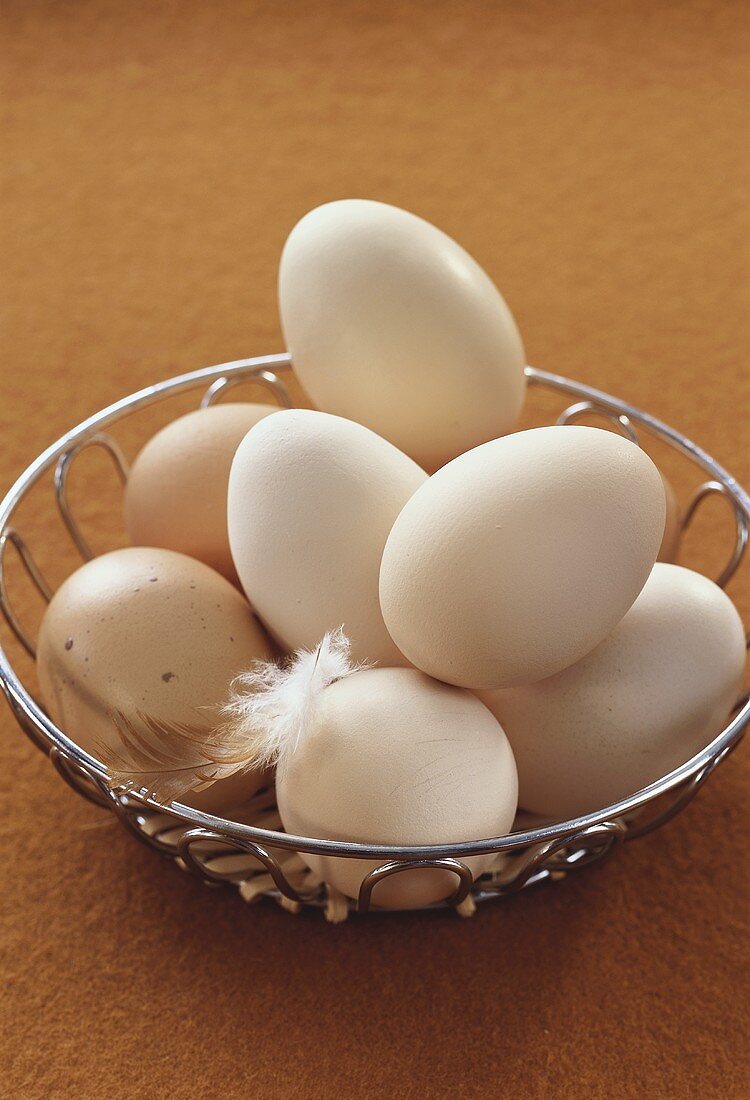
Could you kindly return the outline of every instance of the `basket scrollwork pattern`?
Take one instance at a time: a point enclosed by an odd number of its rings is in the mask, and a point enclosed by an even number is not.
[[[515,831],[504,837],[424,848],[369,845],[291,836],[282,831],[271,787],[255,795],[253,825],[227,820],[175,803],[165,806],[143,796],[109,789],[105,767],[76,744],[75,730],[58,730],[19,678],[7,653],[0,648],[0,684],[18,724],[49,759],[67,785],[96,806],[108,810],[137,840],[211,886],[234,885],[247,901],[268,895],[293,912],[307,906],[323,908],[331,920],[342,920],[350,908],[363,913],[377,906],[377,883],[414,868],[440,868],[455,875],[455,892],[443,905],[469,916],[478,902],[511,895],[541,882],[554,882],[614,854],[624,842],[639,838],[668,822],[685,807],[740,740],[750,720],[748,692],[740,698],[726,727],[713,742],[680,768],[619,803],[565,823],[517,820]],[[83,422],[47,449],[20,477],[0,505],[0,609],[19,646],[34,658],[36,642],[15,612],[5,574],[9,552],[16,555],[42,599],[49,602],[53,592],[27,543],[12,523],[19,504],[29,496],[47,471],[53,471],[55,502],[74,546],[84,562],[94,553],[78,523],[68,497],[68,477],[78,455],[91,446],[106,451],[120,483],[128,478],[127,462],[110,430],[122,416],[189,391],[196,391],[201,408],[220,400],[242,382],[263,388],[282,408],[294,405],[281,375],[292,370],[289,355],[281,354],[233,362],[179,376],[122,399]],[[649,436],[669,445],[700,471],[700,479],[681,517],[683,532],[690,526],[706,500],[720,496],[733,511],[735,538],[716,583],[724,587],[739,568],[747,551],[750,498],[734,478],[699,447],[667,425],[609,395],[563,377],[527,367],[528,384],[572,401],[556,416],[558,425],[601,419],[640,446]],[[299,856],[304,852],[378,861],[376,867],[363,877],[358,899],[348,901],[317,880]],[[494,856],[491,870],[474,881],[465,859],[478,854]]]

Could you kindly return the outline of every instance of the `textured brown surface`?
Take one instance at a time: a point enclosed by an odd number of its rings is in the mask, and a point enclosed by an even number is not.
[[[532,363],[608,388],[670,420],[749,483],[748,7],[742,3],[627,3],[158,4],[5,2],[2,272],[3,354],[0,363],[0,481],[3,487],[49,441],[92,410],[148,382],[188,368],[280,348],[274,286],[279,247],[296,218],[321,200],[352,195],[382,198],[422,213],[459,238],[498,281],[519,321]],[[621,1097],[741,1097],[747,1095],[747,811],[750,753],[740,748],[678,821],[576,880],[487,907],[470,923],[447,914],[373,916],[333,928],[312,916],[295,919],[268,903],[248,909],[230,892],[210,891],[165,866],[66,790],[2,709],[2,1092],[13,1097]],[[71,565],[58,527],[38,508],[18,519],[55,580]],[[716,567],[727,535],[720,507],[696,531],[689,561]],[[747,571],[730,589],[748,620],[750,593]],[[96,506],[86,513],[91,530],[113,522]],[[19,610],[32,619],[33,601],[18,590]]]

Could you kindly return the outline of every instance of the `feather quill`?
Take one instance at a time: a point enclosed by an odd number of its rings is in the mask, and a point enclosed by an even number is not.
[[[97,755],[108,768],[110,787],[144,792],[164,803],[178,799],[189,791],[201,791],[217,780],[233,775],[244,761],[224,740],[221,726],[214,729],[197,725],[166,721],[140,711],[130,716],[118,710],[110,712],[109,716],[119,735],[117,745],[99,742],[96,747]]]
[[[293,752],[311,726],[320,695],[330,683],[370,666],[351,662],[349,641],[342,629],[327,633],[314,651],[299,650],[287,665],[258,661],[233,681],[229,701],[221,710],[222,720],[214,728],[166,721],[137,710],[133,718],[118,710],[109,715],[119,735],[117,746],[99,742],[96,752],[109,771],[110,787],[143,792],[166,804],[191,791],[198,791],[235,774],[275,764],[286,753]]]

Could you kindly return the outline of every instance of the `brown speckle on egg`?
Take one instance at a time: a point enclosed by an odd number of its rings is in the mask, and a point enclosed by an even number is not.
[[[113,707],[133,718],[139,711],[164,724],[192,723],[203,707],[222,703],[235,676],[256,659],[269,657],[268,642],[260,627],[252,619],[247,601],[229,581],[204,564],[171,551],[129,547],[99,556],[76,570],[58,589],[45,613],[38,640],[39,687],[51,720],[73,733],[81,748],[98,756],[97,745],[113,751],[124,750],[121,733],[110,718]],[[223,781],[188,798],[219,809],[245,802],[262,778],[256,773],[241,776],[225,793]],[[186,612],[192,599],[195,611]],[[138,600],[131,598],[139,586]],[[229,632],[237,644],[228,643]]]

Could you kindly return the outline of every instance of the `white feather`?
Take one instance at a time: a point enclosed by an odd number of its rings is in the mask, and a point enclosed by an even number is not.
[[[288,665],[281,666],[273,662],[256,662],[252,668],[238,676],[233,683],[230,700],[223,708],[225,743],[247,758],[241,769],[275,764],[285,755],[293,752],[312,727],[321,694],[331,683],[370,666],[351,662],[350,642],[341,627],[326,634],[314,651],[299,649]]]

